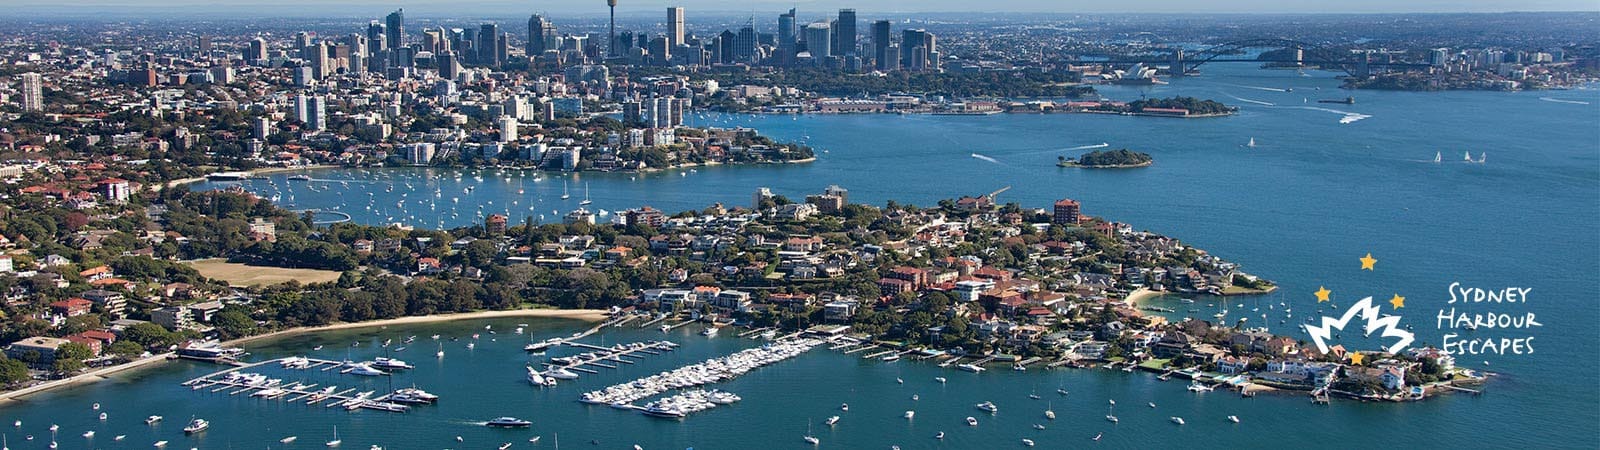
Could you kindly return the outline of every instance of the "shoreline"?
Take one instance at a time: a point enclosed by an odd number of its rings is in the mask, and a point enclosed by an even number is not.
[[[1095,169],[1121,169],[1142,168],[1152,166],[1154,161],[1135,164],[1101,165],[1086,165],[1070,161],[1057,163],[1057,167],[1068,168]]]
[[[287,337],[299,334],[395,325],[408,325],[488,318],[527,317],[582,320],[588,322],[602,322],[607,317],[608,311],[591,309],[516,309],[406,317],[362,322],[342,323],[311,327],[296,327],[263,334],[238,338],[220,343],[223,347],[237,346],[263,340]],[[21,400],[28,396],[57,389],[98,382],[118,373],[159,366],[163,362],[174,360],[174,353],[168,352],[112,366],[105,367],[69,377],[7,392],[0,392],[0,405]]]
[[[1138,288],[1124,297],[1124,302],[1125,302],[1136,308],[1138,303],[1145,300],[1156,298],[1166,295],[1166,291],[1157,291],[1144,288]]]
[[[288,167],[271,167],[251,169],[243,172],[248,174],[252,177],[276,173],[336,168],[343,167],[338,165],[321,164],[315,165]],[[201,176],[172,180],[158,185],[155,189],[157,191],[168,188],[173,188],[182,185],[195,183],[207,180],[207,176]]]
[[[242,345],[262,340],[284,337],[296,334],[332,331],[398,325],[409,325],[490,318],[527,317],[582,320],[588,322],[600,322],[605,320],[608,311],[591,309],[516,309],[512,310],[499,310],[415,316],[360,322],[339,323],[310,327],[296,327],[263,334],[243,337],[220,343],[225,347]]]

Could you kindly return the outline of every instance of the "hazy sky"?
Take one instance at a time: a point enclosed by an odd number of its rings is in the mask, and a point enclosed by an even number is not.
[[[853,6],[864,14],[875,12],[950,12],[979,10],[989,12],[1132,13],[1328,13],[1561,11],[1600,11],[1600,0],[1160,0],[1120,1],[1092,0],[739,0],[619,0],[618,13],[628,15],[659,11],[670,5],[687,7],[690,11],[745,12],[766,16],[793,6],[812,13]],[[602,14],[606,9],[604,0],[432,0],[0,0],[9,6],[0,11],[0,16],[46,12],[86,15],[102,12],[160,15],[185,12],[213,14],[220,13],[291,15],[297,16],[372,13],[400,7],[417,16],[510,15],[536,10],[556,14]]]

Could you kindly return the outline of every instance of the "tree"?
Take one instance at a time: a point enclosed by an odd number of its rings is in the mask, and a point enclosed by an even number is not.
[[[173,343],[174,335],[164,328],[159,325],[148,322],[144,322],[131,326],[124,330],[122,338],[140,345],[147,348],[154,347],[166,347]]]
[[[52,367],[56,372],[63,373],[70,373],[75,372],[84,368],[83,360],[94,357],[92,350],[87,346],[83,344],[75,342],[69,342],[62,345],[56,349],[54,361]]]
[[[0,383],[7,385],[13,385],[30,379],[28,368],[24,362],[16,360],[0,355]]]
[[[131,358],[142,354],[146,350],[139,345],[127,340],[120,340],[108,346],[104,351],[108,353]]]
[[[245,313],[234,308],[226,308],[217,313],[212,319],[213,324],[224,338],[230,339],[249,335],[254,333],[256,322]]]

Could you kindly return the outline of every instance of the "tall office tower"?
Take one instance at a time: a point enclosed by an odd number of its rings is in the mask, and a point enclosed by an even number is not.
[[[369,57],[375,56],[389,48],[387,41],[387,28],[384,24],[374,20],[369,23],[366,35],[369,42]]]
[[[736,62],[747,63],[753,63],[757,60],[756,47],[756,34],[752,26],[748,25],[740,29],[735,38],[734,47],[734,57]]]
[[[326,42],[322,42],[308,47],[309,61],[313,70],[313,78],[317,80],[322,80],[334,74],[335,71],[334,62],[329,54],[330,50]]]
[[[244,59],[253,62],[265,61],[267,58],[267,43],[264,38],[258,37],[249,41]]]
[[[309,32],[297,32],[294,35],[294,54],[298,54],[299,58],[310,60],[310,42],[312,42]]]
[[[648,50],[653,62],[659,65],[666,65],[670,64],[671,58],[671,48],[667,43],[667,39],[663,37],[659,37],[652,39],[649,43]]]
[[[735,61],[734,51],[736,36],[731,30],[725,30],[718,35],[717,50],[717,54],[714,59],[719,63],[731,63]]]
[[[496,67],[508,61],[510,54],[509,46],[510,46],[510,33],[502,33],[498,36],[494,50],[496,63]]]
[[[405,8],[400,8],[400,10],[396,10],[384,19],[384,40],[388,40],[386,48],[402,48],[405,44]]]
[[[890,64],[888,53],[889,47],[891,43],[891,22],[887,20],[879,20],[873,24],[871,34],[873,42],[874,50],[873,56],[876,62],[876,68],[879,70],[889,70]]]
[[[43,91],[43,80],[41,74],[31,72],[20,75],[21,81],[21,106],[24,111],[37,111],[42,110],[44,106]]]
[[[529,56],[535,56],[543,53],[548,50],[554,50],[557,46],[556,42],[557,34],[555,25],[538,14],[531,16],[529,23],[529,34],[526,52]]]
[[[481,25],[477,37],[479,42],[475,46],[477,50],[477,63],[493,67],[498,67],[499,63],[496,50],[500,32],[497,24],[489,23]]]
[[[438,72],[440,77],[448,80],[453,80],[457,78],[461,70],[461,66],[457,60],[456,54],[451,51],[446,51],[435,56],[435,60]]]
[[[291,75],[292,81],[295,86],[304,87],[312,86],[315,82],[315,69],[310,66],[297,66],[292,69]]]
[[[806,26],[804,30],[804,36],[807,50],[810,54],[812,60],[819,63],[824,59],[831,56],[831,28],[827,22],[816,22]]]
[[[901,65],[903,69],[920,71],[933,69],[937,69],[937,49],[935,36],[922,29],[908,29],[902,31],[902,38],[900,46],[901,54]]]
[[[682,7],[667,7],[667,38],[669,47],[675,47],[684,43],[685,35],[685,9]]]
[[[203,56],[208,55],[212,50],[212,43],[210,37],[203,35],[201,35],[196,37],[196,45],[198,53]]]
[[[423,49],[432,53],[438,54],[450,48],[448,32],[442,29],[436,30],[425,28],[423,30]]]
[[[797,51],[798,45],[796,14],[795,9],[791,9],[786,13],[780,15],[778,21],[777,41],[778,55],[778,63],[785,65],[792,64],[794,55]]]
[[[835,26],[835,33],[832,50],[832,54],[840,56],[848,56],[857,54],[858,37],[857,30],[857,18],[855,9],[840,9]]]

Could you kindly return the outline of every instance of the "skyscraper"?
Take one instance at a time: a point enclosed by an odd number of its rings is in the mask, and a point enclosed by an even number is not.
[[[876,62],[876,68],[879,70],[889,70],[891,65],[889,58],[888,52],[891,41],[891,22],[887,20],[879,20],[873,24],[871,31],[874,51],[873,56]]]
[[[785,65],[792,64],[793,58],[798,48],[798,33],[795,9],[791,9],[786,13],[780,15],[778,21],[777,41],[778,55],[778,62]]]
[[[387,41],[387,28],[384,24],[374,20],[369,23],[367,31],[367,38],[369,42],[369,52],[368,56],[374,56],[389,48]]]
[[[675,47],[684,43],[685,11],[683,7],[667,7],[667,38],[669,47]]]
[[[43,85],[42,76],[37,73],[30,72],[21,75],[21,106],[24,111],[38,111],[43,109],[44,105],[44,101],[42,93]]]
[[[833,44],[832,50],[833,55],[847,56],[856,54],[858,41],[856,11],[852,9],[840,9],[835,26],[836,38]]]
[[[477,35],[478,43],[474,46],[478,50],[476,63],[493,67],[498,67],[500,63],[497,50],[500,32],[497,24],[489,23],[481,25]]]
[[[249,41],[246,53],[243,58],[252,62],[265,61],[267,58],[267,43],[264,38],[258,37]]]
[[[547,50],[555,50],[556,28],[554,24],[541,16],[536,14],[531,17],[529,21],[529,34],[526,52],[529,56],[536,56],[541,54]]]
[[[389,49],[396,49],[404,46],[405,35],[403,9],[399,9],[387,15],[385,23],[385,38],[386,42],[384,48]]]
[[[752,26],[748,25],[740,29],[735,38],[734,47],[734,55],[736,62],[747,63],[753,63],[757,60],[756,47],[756,34]]]
[[[938,56],[935,36],[922,29],[908,29],[902,31],[902,39],[900,48],[901,54],[901,67],[907,70],[915,70],[919,71],[937,69],[938,65]]]
[[[804,36],[807,50],[814,61],[819,62],[831,55],[831,26],[826,22],[816,22],[806,26],[804,30]]]

